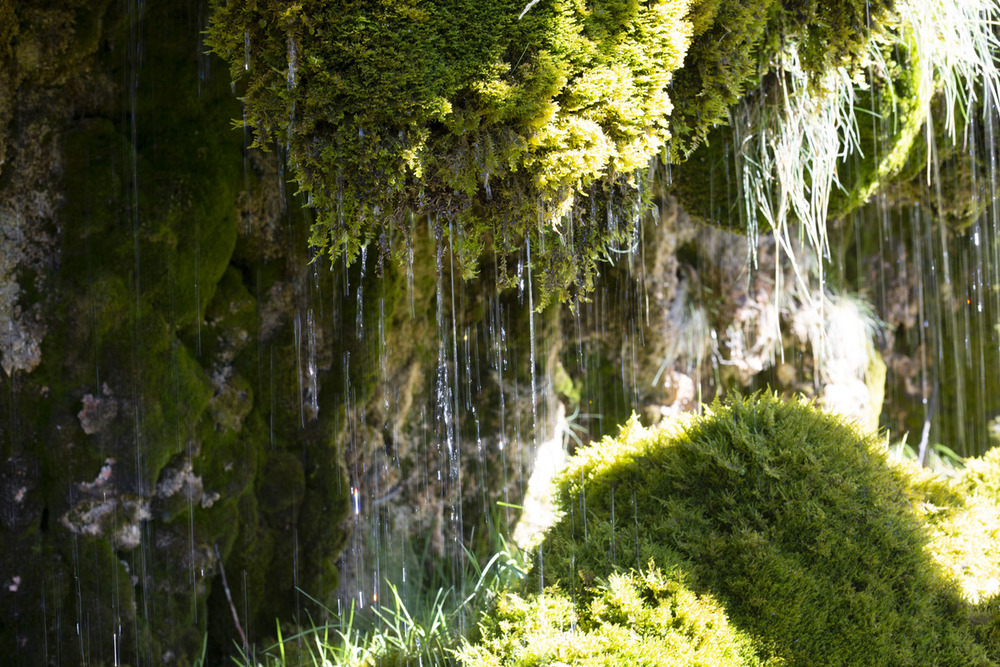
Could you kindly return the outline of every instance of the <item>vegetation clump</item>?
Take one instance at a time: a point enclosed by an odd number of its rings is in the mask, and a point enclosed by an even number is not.
[[[522,0],[468,2],[276,3],[215,3],[209,43],[232,64],[234,78],[247,78],[245,122],[254,128],[261,146],[274,141],[286,148],[297,179],[319,214],[312,242],[352,259],[367,242],[377,242],[383,253],[400,246],[392,236],[408,234],[411,212],[433,215],[439,234],[451,226],[453,240],[469,271],[488,242],[505,253],[529,236],[537,238],[536,220],[555,233],[554,223],[576,209],[621,217],[618,205],[606,203],[637,194],[636,175],[667,142],[668,85],[686,50],[690,32],[686,0],[637,3],[630,0],[543,2],[525,12]],[[615,240],[614,223],[574,232],[571,224],[551,236],[552,242],[536,251],[556,283],[588,282],[591,274],[566,275],[568,254],[589,253]]]
[[[715,406],[709,416],[647,431],[633,419],[616,439],[608,439],[577,454],[561,478],[558,497],[564,514],[541,545],[536,570],[552,588],[516,604],[540,607],[569,593],[575,607],[560,613],[577,623],[577,640],[606,631],[591,607],[627,581],[636,590],[654,572],[660,572],[699,599],[717,600],[736,636],[748,637],[759,660],[781,660],[790,665],[988,665],[995,651],[988,639],[997,619],[962,592],[959,572],[946,570],[939,564],[957,554],[996,553],[996,538],[972,510],[961,489],[889,461],[883,443],[803,402],[784,403],[766,394]],[[483,623],[485,664],[515,664],[542,644],[553,645],[550,635],[532,635],[525,624],[513,623],[509,600]],[[672,657],[669,652],[641,664],[753,664],[734,660],[700,662]],[[648,633],[638,621],[646,607],[621,622],[637,635]],[[946,539],[971,521],[981,527],[960,540]],[[928,505],[948,507],[936,525],[927,520]],[[559,652],[548,652],[546,658],[580,665]],[[656,595],[639,597],[655,607]]]
[[[576,600],[562,588],[554,586],[537,595],[524,597],[513,592],[504,593],[498,600],[495,611],[479,627],[482,634],[479,643],[466,645],[459,653],[461,663],[472,666],[553,664],[553,660],[572,665],[721,665],[742,666],[777,665],[779,660],[759,658],[757,642],[729,622],[724,610],[711,596],[697,594],[682,584],[675,575],[652,566],[639,571],[612,573],[607,580],[585,590],[586,601]]]
[[[245,123],[254,128],[258,145],[274,143],[286,150],[295,176],[318,213],[312,243],[352,259],[367,243],[377,243],[382,256],[406,254],[413,214],[430,216],[440,239],[447,233],[468,274],[475,271],[477,258],[490,249],[503,258],[529,241],[543,276],[542,299],[591,289],[597,259],[614,247],[631,242],[636,217],[643,204],[644,173],[652,156],[686,154],[760,76],[762,59],[778,35],[801,43],[814,70],[841,59],[866,37],[851,31],[889,4],[844,0],[834,3],[798,2],[790,9],[775,0],[761,6],[728,0],[541,0],[527,4],[523,0],[337,3],[310,0],[289,5],[277,2],[214,2],[208,44],[230,62],[234,80],[244,80]],[[501,263],[498,279],[502,287],[519,279]]]

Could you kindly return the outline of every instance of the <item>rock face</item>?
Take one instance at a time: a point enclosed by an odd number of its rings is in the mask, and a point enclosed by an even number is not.
[[[85,11],[27,9],[15,16],[21,33],[17,90],[22,114],[5,126],[0,221],[4,225],[0,315],[4,322],[1,437],[0,534],[9,546],[0,557],[0,580],[14,582],[0,593],[0,641],[4,650],[28,649],[43,663],[55,654],[86,663],[192,662],[209,634],[209,657],[221,660],[234,642],[263,640],[277,618],[320,614],[295,587],[334,609],[342,601],[386,599],[385,576],[403,569],[428,584],[442,568],[449,579],[462,575],[463,546],[481,554],[517,520],[538,445],[554,439],[565,446],[614,430],[636,404],[660,412],[692,409],[712,386],[712,328],[724,332],[735,296],[717,300],[726,307],[710,313],[701,296],[736,283],[747,254],[736,238],[695,226],[666,198],[645,229],[643,250],[617,254],[592,302],[535,312],[538,273],[524,248],[497,262],[483,258],[478,279],[463,281],[446,219],[417,219],[402,268],[363,253],[349,270],[308,255],[309,212],[286,188],[281,156],[245,149],[246,134],[228,127],[240,111],[220,64],[199,54],[199,18],[180,2],[135,11],[102,5]],[[44,25],[61,29],[49,45],[27,41]],[[743,355],[742,383],[766,368]],[[568,422],[555,429],[562,401]],[[497,297],[497,283],[517,285]],[[726,246],[725,263],[711,255]]]
[[[0,576],[7,582],[0,605],[0,647],[8,654],[30,656],[27,663],[188,664],[200,654],[208,631],[211,654],[228,649],[239,625],[252,641],[257,627],[296,610],[295,583],[328,598],[336,588],[348,495],[333,424],[347,377],[334,359],[330,308],[320,303],[340,279],[308,262],[304,220],[290,216],[267,168],[275,156],[241,155],[243,135],[228,128],[239,111],[226,75],[214,75],[199,43],[200,20],[184,2],[145,8],[89,3],[53,8],[46,3],[23,3],[8,17],[15,27],[4,60],[4,100],[16,99],[17,114],[4,116],[0,186],[0,306],[3,415],[0,424],[2,510]],[[229,573],[235,618],[220,581],[223,569]],[[338,347],[362,347],[348,336]]]

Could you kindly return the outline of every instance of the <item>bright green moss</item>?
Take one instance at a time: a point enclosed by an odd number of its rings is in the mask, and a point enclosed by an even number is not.
[[[459,655],[463,663],[472,667],[538,665],[561,663],[571,665],[647,665],[687,667],[778,665],[778,660],[761,660],[756,654],[763,651],[749,636],[733,627],[721,606],[711,596],[695,594],[673,574],[651,567],[634,573],[613,573],[604,581],[585,587],[575,599],[560,587],[551,587],[541,594],[525,597],[507,592],[498,599],[495,610],[484,618],[479,628],[481,637],[477,643],[464,646]]]
[[[961,483],[969,494],[984,497],[996,504],[1000,505],[1000,448],[995,447],[979,458],[966,460]]]
[[[974,639],[969,606],[955,581],[930,555],[937,543],[920,510],[927,499],[955,503],[960,494],[952,489],[917,483],[908,471],[888,464],[883,445],[804,403],[784,403],[766,395],[716,406],[710,416],[647,432],[633,420],[616,440],[607,439],[576,456],[560,480],[559,500],[565,514],[540,547],[546,580],[568,590],[609,578],[614,572],[641,572],[650,563],[677,574],[692,591],[718,599],[733,626],[753,637],[792,665],[990,665],[983,648]],[[955,548],[972,550],[969,542]]]
[[[490,246],[505,254],[527,236],[550,235],[553,257],[566,245],[574,258],[593,256],[613,235],[603,230],[582,239],[560,237],[557,222],[576,206],[588,212],[595,203],[604,213],[612,189],[623,186],[636,197],[634,173],[664,146],[669,136],[665,120],[671,106],[665,92],[686,48],[691,25],[684,19],[688,0],[660,0],[650,3],[616,0],[593,3],[571,0],[541,2],[518,20],[524,5],[520,0],[470,1],[445,2],[301,3],[288,8],[282,3],[215,3],[209,44],[231,62],[234,78],[246,78],[246,122],[257,130],[259,142],[287,145],[296,176],[319,213],[313,243],[352,258],[365,243],[376,241],[385,254],[398,247],[392,237],[405,232],[410,211],[448,216],[474,209],[474,218],[463,216],[454,234],[464,241],[469,272],[481,250]],[[548,271],[560,288],[591,278],[587,270],[564,272],[557,260]],[[539,265],[546,265],[546,251],[539,249]]]
[[[540,306],[551,297],[590,291],[600,254],[631,239],[634,215],[643,207],[643,174],[651,158],[667,151],[667,141],[674,140],[673,155],[687,154],[766,68],[765,38],[777,43],[779,34],[802,42],[808,64],[817,71],[854,53],[866,39],[861,18],[868,7],[876,18],[886,4],[844,0],[834,3],[799,2],[787,12],[774,0],[759,4],[722,0],[540,0],[522,15],[523,0],[333,3],[312,0],[291,5],[273,1],[214,3],[208,43],[230,62],[234,79],[244,81],[245,122],[254,128],[258,143],[285,146],[296,178],[318,213],[312,243],[352,259],[365,244],[376,242],[382,254],[401,254],[411,213],[431,215],[435,226],[449,229],[467,274],[475,273],[477,257],[492,251],[505,258],[530,239],[540,280]],[[500,272],[501,286],[514,283],[511,275]]]
[[[1000,508],[991,500],[976,496],[959,496],[958,501],[938,503],[929,498],[916,506],[928,525],[931,539],[928,549],[935,560],[960,587],[964,598],[973,603],[978,603],[1000,594]]]

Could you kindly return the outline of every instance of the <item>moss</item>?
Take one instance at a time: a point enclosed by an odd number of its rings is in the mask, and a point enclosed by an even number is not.
[[[715,406],[710,416],[657,431],[645,431],[633,420],[616,440],[607,439],[576,456],[560,480],[559,500],[565,514],[541,546],[546,578],[567,589],[579,582],[606,578],[613,572],[641,571],[651,559],[659,568],[676,569],[694,592],[716,596],[734,626],[759,639],[790,664],[913,665],[938,664],[989,664],[969,625],[970,611],[955,583],[931,560],[928,528],[915,509],[918,486],[906,471],[887,465],[884,447],[844,423],[802,403],[783,403],[766,395]]]
[[[138,613],[128,565],[116,554],[110,543],[100,538],[80,537],[71,556],[71,566],[75,576],[70,609],[75,609],[87,620],[90,632],[78,638],[75,646],[62,646],[63,650],[70,649],[72,655],[78,656],[82,663],[100,666],[114,665],[121,655],[133,655],[140,643],[140,637],[148,637],[149,629],[148,620]],[[122,626],[133,628],[139,632],[125,634],[121,630]]]
[[[685,59],[685,67],[677,74],[672,93],[677,103],[670,119],[670,125],[676,138],[671,147],[671,159],[677,161],[690,155],[703,141],[712,127],[727,122],[729,110],[747,90],[758,82],[764,57],[760,51],[769,25],[780,17],[780,3],[775,0],[753,3],[727,2],[723,0],[712,0],[697,4],[694,37]]]
[[[11,553],[0,560],[8,573],[24,573],[22,591],[39,594],[28,604],[0,609],[0,649],[41,662],[54,655],[83,664],[112,664],[115,636],[125,658],[189,665],[200,654],[208,628],[210,650],[223,662],[236,634],[219,578],[218,547],[249,626],[297,613],[295,584],[330,602],[347,505],[342,486],[341,453],[331,439],[344,380],[332,361],[339,342],[329,343],[317,372],[319,418],[302,423],[296,386],[296,309],[315,298],[317,332],[330,331],[334,277],[330,270],[310,272],[305,216],[273,220],[281,231],[260,241],[270,254],[261,258],[260,271],[240,270],[236,210],[240,187],[260,187],[240,170],[243,133],[228,126],[239,110],[225,73],[200,52],[196,7],[177,1],[148,6],[140,19],[123,4],[23,3],[14,9],[28,32],[6,43],[6,5],[0,5],[0,59],[26,57],[16,102],[26,123],[48,138],[40,155],[17,154],[22,180],[67,177],[39,192],[52,257],[17,279],[31,283],[22,301],[43,311],[48,328],[40,365],[30,374],[0,375],[5,414],[16,415],[16,425],[0,424],[5,461],[25,461],[10,479],[0,474],[6,504],[24,525],[0,527]],[[251,293],[261,275],[264,295],[275,282],[288,287],[264,337],[262,306]],[[89,615],[94,638],[84,638],[53,618],[76,618],[78,608]],[[248,587],[242,591],[238,580],[245,571]],[[374,346],[375,335],[355,347]]]
[[[978,605],[973,617],[973,625],[977,637],[987,648],[990,658],[995,662],[1000,661],[1000,595],[994,597]]]
[[[405,234],[408,210],[450,215],[475,210],[475,220],[465,217],[459,235],[470,273],[481,248],[493,247],[504,253],[527,236],[555,235],[550,223],[571,207],[577,192],[601,193],[627,181],[669,137],[663,118],[669,107],[665,89],[686,45],[685,3],[609,1],[590,7],[576,1],[542,3],[517,20],[524,3],[508,0],[494,2],[382,3],[332,8],[317,2],[293,7],[215,3],[210,43],[232,63],[234,78],[247,77],[246,118],[263,144],[273,139],[288,145],[296,176],[318,209],[319,219],[313,239],[317,245],[355,257],[361,245],[377,240],[382,252],[389,252],[390,236]],[[585,250],[595,255],[603,239],[592,233]],[[560,289],[584,274],[558,277]]]
[[[503,257],[529,240],[535,244],[535,265],[542,275],[539,303],[591,289],[598,259],[606,249],[631,238],[634,209],[643,207],[643,171],[674,136],[673,155],[687,154],[768,65],[760,52],[779,35],[801,42],[806,61],[816,72],[857,52],[867,38],[861,29],[869,11],[876,22],[887,4],[842,0],[836,3],[796,2],[783,9],[776,0],[760,4],[720,0],[639,3],[628,0],[548,0],[535,4],[519,19],[524,3],[517,0],[441,0],[431,3],[324,3],[214,2],[208,43],[229,61],[234,79],[244,81],[245,122],[254,128],[258,143],[286,145],[295,176],[318,213],[311,242],[350,259],[367,243],[376,243],[382,254],[400,254],[411,210],[454,223],[455,243],[467,274],[475,273],[477,257],[493,252]],[[692,35],[697,35],[684,70],[678,72]]]
[[[14,108],[13,100],[16,87],[16,80],[14,64],[13,42],[19,30],[19,27],[12,0],[0,0],[0,170],[7,159],[8,142],[6,129],[12,117]]]
[[[928,65],[922,61],[911,36],[902,27],[896,29],[895,38],[882,41],[882,56],[886,65],[884,71],[874,70],[876,80],[870,82],[866,89],[857,91],[856,109],[863,111],[858,118],[858,135],[860,154],[849,157],[838,165],[838,178],[842,187],[831,192],[830,217],[843,217],[868,200],[878,189],[889,183],[907,168],[911,155],[919,155],[916,151],[934,90],[926,90],[921,85],[922,69]]]
[[[734,142],[732,130],[728,125],[719,125],[710,131],[682,164],[671,169],[668,191],[675,197],[683,210],[695,220],[719,226],[741,234],[746,234],[745,207],[739,185],[742,177],[737,170],[738,164],[734,154]]]
[[[295,517],[289,512],[297,509],[304,494],[305,480],[301,462],[289,452],[272,452],[266,458],[258,483],[257,496],[262,504],[262,512],[271,515],[284,515],[279,519],[287,523],[294,523]]]
[[[778,660],[760,660],[758,652],[767,653],[752,638],[732,626],[723,608],[710,596],[696,594],[681,582],[675,573],[649,567],[633,573],[613,573],[604,581],[585,586],[573,597],[560,587],[551,587],[540,594],[525,598],[515,593],[503,593],[497,602],[495,610],[484,618],[479,627],[480,637],[475,643],[465,645],[458,655],[462,663],[473,667],[553,664],[590,665],[723,666],[727,667],[781,664]]]
[[[333,609],[336,603],[335,592],[339,582],[339,561],[348,536],[344,522],[349,510],[349,484],[339,459],[343,453],[338,455],[331,443],[318,451],[305,484],[305,492],[298,511],[298,533],[302,555],[299,561],[301,579],[311,583],[313,594],[328,608]]]
[[[994,447],[981,457],[967,459],[961,480],[961,484],[969,495],[983,496],[993,503],[1000,505],[1000,448]]]
[[[14,69],[19,84],[26,81],[30,87],[62,85],[89,66],[91,58],[97,49],[101,28],[101,20],[110,1],[106,0],[90,3],[81,0],[71,0],[57,5],[43,1],[18,3],[13,15],[0,8],[0,17],[7,17],[0,25],[0,40],[6,37],[8,41],[0,46],[0,59],[11,54],[16,62]]]
[[[962,232],[982,218],[989,196],[982,185],[987,170],[978,150],[970,151],[959,142],[953,142],[948,135],[945,124],[940,120],[945,114],[943,96],[938,94],[933,111],[933,133],[929,133],[924,126],[914,137],[908,159],[894,181],[889,182],[887,199],[900,209],[918,206],[944,222],[950,230]],[[928,170],[928,164],[933,164],[933,171]],[[929,163],[929,155],[934,157]]]
[[[692,42],[685,59],[684,67],[677,73],[671,91],[675,106],[669,120],[672,133],[671,158],[676,161],[689,157],[705,140],[712,128],[728,123],[730,109],[758,84],[770,68],[772,57],[788,42],[796,43],[805,70],[815,77],[832,67],[855,61],[863,53],[870,35],[877,32],[894,3],[890,0],[877,2],[798,0],[783,2],[771,0],[755,3],[728,2],[724,0],[705,0],[695,4],[690,17],[694,25]]]

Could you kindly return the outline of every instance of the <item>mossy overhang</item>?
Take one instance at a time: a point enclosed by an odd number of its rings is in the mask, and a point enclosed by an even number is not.
[[[746,3],[728,0],[592,0],[542,0],[527,7],[521,0],[343,3],[313,2],[298,3],[214,2],[207,43],[229,61],[234,80],[243,82],[244,122],[253,127],[259,144],[286,147],[295,177],[317,211],[312,243],[351,260],[364,244],[375,243],[384,255],[401,255],[411,213],[431,215],[450,236],[467,273],[475,273],[477,259],[487,252],[504,256],[531,241],[540,288],[539,304],[591,290],[599,259],[608,248],[631,239],[635,212],[642,209],[647,165],[657,155],[678,159],[694,148],[766,69],[769,55],[785,40],[799,41],[806,66],[817,73],[857,54],[892,3],[857,0]]]

